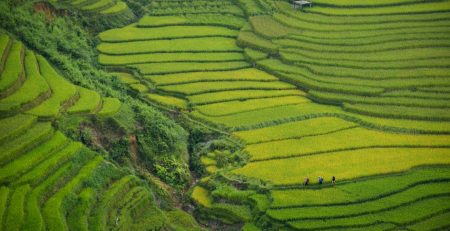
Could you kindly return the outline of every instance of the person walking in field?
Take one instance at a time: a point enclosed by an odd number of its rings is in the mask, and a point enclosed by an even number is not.
[[[319,184],[322,184],[323,183],[323,179],[320,175],[318,178],[319,182]]]
[[[309,183],[309,177],[306,177],[304,183],[304,184],[306,187]]]
[[[335,179],[336,180],[335,176],[332,176],[332,185],[336,184],[335,183]]]

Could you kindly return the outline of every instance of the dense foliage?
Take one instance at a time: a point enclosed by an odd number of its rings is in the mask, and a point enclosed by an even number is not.
[[[86,20],[85,16],[80,15],[65,17],[54,17],[50,23],[43,14],[33,14],[33,4],[27,2],[20,6],[1,1],[0,6],[0,27],[15,35],[29,47],[38,51],[42,54],[52,63],[58,67],[68,80],[76,84],[96,91],[105,96],[118,97],[127,107],[132,108],[124,118],[119,118],[125,127],[134,128],[131,132],[137,134],[141,147],[142,154],[152,161],[155,156],[173,156],[169,158],[161,158],[158,165],[172,169],[174,159],[180,169],[176,171],[187,173],[187,168],[182,157],[186,154],[187,134],[181,127],[158,111],[150,106],[130,97],[127,93],[127,87],[119,81],[113,75],[103,71],[97,65],[95,52],[92,48],[96,42],[96,38],[83,27],[82,22]],[[117,145],[111,146],[116,158],[125,148],[120,145],[127,141],[120,140]],[[71,136],[89,143],[86,138],[90,132],[85,129],[79,134]],[[186,174],[181,174],[179,179],[169,181],[174,184],[186,183]],[[127,121],[131,117],[137,117],[137,124],[130,124],[136,121]],[[75,133],[77,122],[70,129]],[[153,171],[156,166],[149,162],[148,166],[152,166]],[[159,177],[166,178],[162,173]],[[156,171],[157,174],[164,171]],[[168,163],[163,163],[167,159]]]

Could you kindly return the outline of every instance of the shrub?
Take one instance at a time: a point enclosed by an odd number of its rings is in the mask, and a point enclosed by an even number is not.
[[[184,185],[188,182],[190,175],[188,170],[188,166],[184,163],[178,160],[174,159],[174,157],[167,157],[163,156],[156,159],[156,162],[154,163],[154,167],[156,175],[158,176],[166,182],[172,185]]]

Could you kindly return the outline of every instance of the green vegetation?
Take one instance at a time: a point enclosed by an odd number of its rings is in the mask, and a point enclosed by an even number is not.
[[[290,28],[286,27],[279,23],[275,21],[272,17],[268,16],[255,16],[249,18],[249,21],[252,27],[256,33],[264,37],[269,38],[275,38],[284,37],[295,31]]]
[[[244,16],[244,13],[240,7],[232,2],[228,1],[226,2],[217,0],[209,1],[199,1],[187,3],[182,1],[173,1],[155,0],[150,6],[149,14],[154,15],[160,15],[164,16],[171,15],[199,14],[231,15],[240,17]]]
[[[88,178],[98,166],[102,161],[102,157],[97,157],[85,165],[73,179],[61,188],[58,192],[48,199],[43,208],[43,216],[47,223],[47,228],[50,230],[67,230],[64,216],[65,211],[62,208],[63,199],[70,193],[77,190],[81,186],[80,184]]]
[[[155,16],[147,15],[141,18],[138,23],[138,27],[155,27],[162,26],[185,25],[213,25],[227,27],[234,29],[240,29],[246,21],[242,18],[224,14],[190,14],[183,16]]]
[[[28,171],[38,163],[43,160],[56,151],[57,151],[66,145],[68,141],[66,137],[62,133],[57,132],[47,141],[41,145],[31,150],[24,155],[5,165],[0,170],[1,175],[0,180],[2,182],[9,181],[10,183],[15,176],[19,176]]]
[[[2,186],[0,189],[0,217],[2,217],[3,218],[5,213],[7,208],[8,198],[9,191],[10,191],[8,187],[6,187]],[[3,219],[2,220],[2,225],[3,223]]]
[[[103,98],[102,107],[98,113],[100,115],[104,115],[102,116],[108,115],[112,115],[116,114],[119,110],[121,106],[121,103],[118,99],[114,98]]]
[[[50,7],[51,19],[34,13],[32,3],[19,3],[11,8],[8,2],[1,2],[0,7],[1,37],[2,53],[1,68],[2,74],[18,71],[16,77],[10,75],[10,80],[15,79],[12,85],[0,90],[0,98],[2,110],[0,129],[0,153],[1,173],[0,182],[9,187],[1,187],[0,194],[1,230],[38,230],[42,229],[57,230],[90,230],[88,217],[106,188],[122,177],[132,177],[136,179],[134,184],[140,193],[135,195],[139,200],[127,200],[126,204],[107,210],[108,214],[119,214],[125,228],[133,227],[140,231],[145,227],[166,228],[176,226],[171,221],[188,215],[184,213],[174,214],[170,222],[165,216],[165,210],[172,210],[170,199],[155,193],[159,202],[165,203],[162,211],[151,198],[154,190],[160,192],[162,186],[151,185],[136,177],[131,163],[123,166],[117,162],[113,155],[118,152],[127,157],[128,143],[116,142],[117,137],[128,136],[124,127],[138,126],[146,131],[128,130],[136,136],[140,136],[137,154],[141,152],[152,155],[164,149],[165,156],[177,156],[186,150],[184,132],[178,125],[144,103],[122,94],[126,92],[124,87],[113,76],[99,70],[95,67],[92,37],[88,37],[86,33],[71,14],[64,17],[59,17],[60,11]],[[3,67],[5,63],[17,64],[15,69],[9,66],[7,71]],[[200,229],[195,221],[191,220],[192,230]],[[80,14],[77,19],[87,23],[86,17]],[[23,46],[21,42],[11,38],[20,38],[30,49]],[[142,174],[150,175],[151,168],[146,168]],[[162,214],[158,219],[153,219],[153,213]],[[172,158],[175,165],[184,160]],[[139,150],[144,145],[153,150]],[[165,161],[160,160],[159,164],[163,170]],[[164,133],[152,132],[156,129],[163,129]],[[46,7],[38,5],[36,11]],[[125,76],[124,80],[130,80],[130,76]],[[165,139],[154,139],[162,135]],[[170,142],[178,143],[176,148]],[[125,116],[118,113],[130,113]],[[176,140],[169,141],[171,136]],[[4,30],[9,31],[4,36]],[[75,139],[84,143],[73,141]]]
[[[149,90],[147,86],[143,84],[138,83],[136,84],[131,84],[130,87],[134,90],[135,90],[140,93],[143,93],[148,91]]]
[[[331,117],[324,117],[322,118],[315,118],[302,121],[292,122],[269,127],[246,131],[235,132],[234,135],[242,139],[248,144],[260,143],[273,141],[286,139],[290,139],[303,138],[305,137],[322,135],[335,132],[346,129],[352,128],[358,125],[343,120]]]
[[[123,28],[118,29],[114,29],[103,32],[99,34],[99,38],[104,42],[118,42],[150,40],[163,39],[187,38],[192,37],[192,38],[199,37],[218,36],[227,37],[236,37],[238,33],[237,31],[222,27],[202,26],[172,26],[166,27],[146,28],[142,28],[132,27],[128,26]]]
[[[131,55],[125,55],[121,56],[100,54],[99,57],[99,62],[104,65],[125,65],[143,63],[158,63],[182,61],[189,62],[202,62],[225,61],[240,61],[244,59],[243,55],[238,52],[216,52],[212,53],[154,53]]]
[[[272,54],[276,54],[278,51],[278,46],[273,43],[269,40],[262,38],[255,34],[251,32],[240,32],[238,38],[237,43],[241,46],[249,47],[250,48],[264,52],[266,52]]]
[[[4,34],[0,34],[0,56],[2,59],[2,63],[4,59],[5,56],[6,58],[8,54],[6,52],[7,49],[10,44],[10,39],[8,35]],[[3,62],[1,68],[0,70],[3,70]]]
[[[91,188],[82,189],[84,190],[79,193],[79,198],[78,203],[73,210],[69,212],[69,216],[67,218],[67,224],[69,228],[69,229],[84,230],[88,230],[88,213],[89,215],[91,205],[95,202],[93,200],[95,197],[95,191]]]
[[[425,120],[446,121],[450,120],[449,114],[450,108],[427,108],[425,111],[418,107],[391,106],[383,106],[363,104],[344,104],[344,109],[349,111],[361,113],[361,114],[377,116],[391,118],[410,119],[417,120]]]
[[[31,114],[43,117],[45,116],[50,117],[50,116],[54,117],[58,115],[64,103],[68,102],[70,99],[74,97],[77,91],[75,86],[71,84],[61,77],[50,65],[43,57],[39,56],[37,58],[39,62],[39,68],[42,75],[49,85],[52,92],[52,94],[49,99],[45,100],[42,104],[26,112]]]
[[[101,0],[97,1],[85,0],[84,1],[78,0],[72,0],[67,3],[83,11],[90,12],[100,13],[103,17],[110,15],[119,14],[129,14],[129,9],[126,3],[120,0]],[[60,0],[55,0],[55,2],[63,2]]]
[[[175,209],[175,210],[167,212],[165,214],[169,222],[173,224],[175,230],[190,230],[194,231],[200,229],[200,228],[194,218],[190,216],[185,212],[181,210],[177,209]]]
[[[268,54],[264,52],[250,48],[246,48],[244,49],[245,55],[248,59],[252,61],[256,61],[260,60],[265,59],[268,57]]]
[[[188,96],[188,99],[194,104],[199,105],[237,100],[241,100],[263,98],[268,98],[282,96],[304,96],[303,92],[296,90],[291,90],[238,90],[219,92]]]
[[[102,14],[116,14],[122,12],[126,12],[128,10],[128,6],[124,2],[120,1],[117,1],[113,6],[108,8],[101,11],[99,12]]]
[[[24,205],[26,198],[27,195],[30,189],[30,185],[25,185],[15,189],[12,193],[9,203],[9,204],[4,224],[4,228],[7,230],[21,230],[21,228],[24,224],[24,219],[25,215],[24,210]]]
[[[192,195],[193,200],[200,205],[207,208],[211,207],[212,205],[211,199],[207,190],[200,186],[196,186],[193,190]]]
[[[68,145],[64,148],[51,157],[37,165],[33,169],[22,176],[13,183],[17,184],[21,184],[25,183],[36,184],[43,178],[47,177],[57,168],[61,166],[79,152],[81,147],[81,143],[77,143],[73,142]]]
[[[300,156],[344,150],[350,150],[375,147],[445,147],[449,145],[448,141],[450,136],[444,135],[421,135],[399,134],[389,133],[359,128],[352,128],[343,130],[307,137],[298,138],[293,138],[268,142],[257,144],[248,145],[245,149],[250,155],[252,160],[261,160],[275,158],[283,158],[296,156]],[[326,146],[318,145],[323,142],[328,144]],[[346,142],[342,142],[342,137],[346,137]]]
[[[362,226],[369,226],[378,222],[376,220],[383,220],[387,222],[394,222],[400,224],[412,223],[416,220],[420,220],[428,216],[433,216],[434,214],[442,212],[448,209],[448,207],[444,201],[448,200],[448,195],[443,195],[441,196],[433,197],[418,201],[414,203],[399,207],[399,208],[368,215],[362,215],[349,218],[343,218],[319,221],[297,222],[292,222],[291,225],[296,228],[300,229],[305,228],[323,228],[340,226],[338,227],[355,226],[357,225]],[[412,213],[409,211],[423,211],[420,213]]]
[[[219,117],[209,117],[203,116],[199,113],[194,113],[195,115],[210,121],[240,130],[245,130],[273,125],[275,125],[280,122],[286,121],[290,121],[298,119],[304,119],[312,117],[316,117],[322,115],[328,115],[337,112],[337,109],[327,106],[320,105],[313,103],[304,103],[300,105],[288,105],[272,108],[265,108],[258,110],[245,112],[233,115],[227,115]],[[280,111],[283,112],[281,115]]]
[[[225,230],[304,230],[308,229],[375,230],[421,230],[448,229],[450,182],[449,64],[449,1],[385,0],[370,2],[355,0],[319,0],[310,7],[296,9],[287,1],[261,0],[152,0],[74,0],[53,2],[0,2],[0,187],[0,230],[201,230],[205,228]],[[326,180],[322,185],[317,181],[320,175]],[[306,177],[311,179],[309,185],[302,185]],[[331,176],[336,176],[336,184],[331,184]],[[177,208],[187,208],[189,214]]]
[[[419,222],[408,227],[409,229],[414,230],[433,229],[441,229],[449,226],[448,221],[449,212],[445,212],[443,213],[442,213],[427,219]]]
[[[277,90],[292,89],[295,87],[287,83],[279,82],[264,82],[242,81],[217,81],[215,82],[203,82],[182,84],[174,85],[162,86],[161,89],[172,92],[178,92],[187,95],[192,95],[206,93],[222,91],[229,90],[258,90],[262,89],[267,90]]]
[[[205,38],[191,38],[172,40],[160,40],[140,41],[121,43],[102,43],[96,48],[101,52],[106,54],[117,55],[137,54],[163,52],[221,52],[230,51],[228,52],[242,51],[234,42],[233,38],[215,37],[207,37]]]
[[[354,104],[360,103],[365,104],[381,105],[382,106],[386,105],[407,106],[417,107],[444,108],[449,108],[450,104],[448,104],[448,100],[442,99],[428,99],[405,97],[391,97],[387,96],[379,97],[364,97],[366,98],[355,97],[354,95],[350,95],[331,93],[326,93],[315,91],[309,91],[309,96],[313,99],[320,102],[330,102],[330,104],[344,102]]]
[[[420,168],[411,170],[401,174],[381,177],[370,179],[362,179],[358,181],[340,183],[332,187],[309,189],[301,188],[295,189],[281,189],[272,191],[273,203],[271,204],[272,208],[283,208],[309,206],[334,205],[344,205],[355,204],[355,202],[364,202],[382,198],[389,198],[391,194],[399,193],[417,186],[425,186],[434,182],[447,182],[449,169],[444,167],[434,167],[432,168]],[[324,180],[328,183],[331,179],[329,178]]]
[[[444,165],[450,163],[450,152],[448,148],[372,148],[368,149],[360,149],[348,151],[332,152],[323,154],[292,158],[253,162],[232,172],[251,177],[257,177],[261,179],[269,181],[277,185],[294,184],[300,184],[307,176],[323,176],[329,178],[334,175],[339,176],[341,180],[365,176],[385,174],[409,170],[411,168],[424,165],[436,165],[440,164]],[[349,170],[348,165],[356,166]],[[302,165],[302,169],[297,167]],[[370,165],[365,164],[370,162]]]
[[[303,97],[293,96],[287,96],[283,97],[277,97],[262,99],[254,99],[234,101],[204,105],[196,107],[196,110],[200,113],[204,115],[211,116],[221,116],[235,114],[237,113],[265,108],[275,107],[285,105],[294,105],[309,102],[309,100]]]
[[[120,80],[121,81],[127,84],[134,84],[139,83],[139,80],[135,78],[132,74],[128,73],[124,73],[119,72],[115,73],[112,73],[117,76]]]
[[[266,73],[258,70],[249,68],[250,69],[243,69],[231,71],[206,72],[193,72],[176,74],[164,75],[160,75],[148,76],[147,78],[158,85],[169,85],[185,83],[202,82],[225,81],[274,81],[278,79]]]
[[[36,116],[26,115],[20,114],[20,115],[12,117],[8,117],[4,119],[0,120],[1,125],[3,126],[0,126],[0,143],[3,143],[9,139],[13,138],[24,131],[32,126],[37,120]]]
[[[25,70],[27,74],[27,78],[23,85],[16,91],[12,94],[7,97],[0,100],[0,110],[4,111],[17,110],[22,106],[26,104],[31,104],[34,102],[39,102],[40,98],[45,97],[50,91],[49,86],[46,81],[39,72],[39,69],[37,65],[37,61],[35,55],[31,51],[27,51],[25,59]]]
[[[130,67],[138,69],[142,74],[147,75],[154,75],[176,73],[195,72],[202,71],[206,72],[211,71],[222,71],[238,69],[247,68],[250,66],[248,63],[239,61],[240,62],[183,62],[165,63],[161,63],[135,64],[130,66]]]
[[[101,102],[101,98],[99,94],[97,92],[83,88],[78,88],[79,98],[74,105],[69,108],[68,107],[68,112],[71,113],[90,113],[94,112],[99,109],[100,104]]]
[[[3,93],[2,96],[4,97],[9,92],[5,91],[12,86],[17,82],[21,80],[23,73],[23,61],[22,63],[24,53],[23,48],[23,44],[18,41],[14,41],[8,54],[4,55],[8,55],[1,74],[0,83],[0,91]]]
[[[243,8],[246,15],[256,15],[264,13],[264,9],[258,4],[258,1],[252,0],[238,0],[238,1]]]
[[[187,102],[184,100],[176,97],[160,95],[156,94],[147,94],[146,97],[151,100],[163,105],[171,107],[183,109],[187,109]]]
[[[311,219],[323,217],[331,218],[372,213],[378,211],[397,207],[406,203],[419,200],[425,196],[430,197],[449,193],[450,188],[447,181],[446,183],[436,183],[424,185],[420,185],[392,195],[388,197],[356,204],[348,205],[338,205],[326,207],[304,208],[291,208],[274,210],[270,210],[266,213],[275,219],[284,220],[295,220]]]
[[[25,150],[26,150],[27,146],[32,145],[36,143],[42,142],[46,138],[52,134],[52,128],[50,123],[39,123],[34,126],[28,129],[24,134],[3,144],[0,148],[1,155],[0,156],[0,163],[4,164],[8,162],[14,158],[18,154]]]
[[[401,5],[384,7],[372,9],[373,8],[364,8],[360,9],[348,8],[341,9],[337,8],[329,9],[331,8],[316,8],[310,12],[326,13],[339,15],[343,14],[348,15],[363,15],[390,14],[394,14],[399,12],[410,13],[418,13],[425,12],[442,11],[450,8],[447,2],[437,2],[435,3],[417,3],[404,6]]]

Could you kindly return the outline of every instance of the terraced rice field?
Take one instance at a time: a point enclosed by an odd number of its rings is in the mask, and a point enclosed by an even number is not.
[[[116,105],[108,109],[104,109],[105,104],[109,106],[111,102],[105,103],[109,99],[104,99],[97,93],[88,89],[75,86],[66,80],[50,65],[46,59],[39,55],[34,54],[32,51],[27,49],[18,41],[8,37],[8,52],[3,52],[5,68],[0,81],[4,87],[1,92],[0,103],[1,118],[19,113],[29,114],[48,119],[60,116],[66,113],[95,113],[104,111],[114,113],[120,108]],[[8,65],[14,66],[14,68],[7,66]],[[19,48],[18,52],[15,48]]]
[[[140,227],[144,226],[150,229],[160,229],[169,223],[177,224],[177,221],[169,220],[163,211],[156,207],[150,188],[140,179],[121,170],[98,153],[91,150],[79,142],[75,142],[53,127],[51,120],[77,112],[80,116],[87,115],[108,116],[116,113],[121,106],[121,102],[114,98],[102,97],[97,92],[74,85],[68,81],[43,57],[27,48],[20,42],[5,34],[0,35],[2,72],[1,71],[0,124],[0,230],[104,230],[116,228],[118,219],[122,228]]]
[[[120,0],[71,0],[67,1],[59,0],[52,0],[52,2],[60,4],[66,4],[79,10],[91,14],[98,14],[104,17],[119,16],[125,17],[129,17],[133,14],[130,10],[125,2]]]
[[[240,167],[222,168],[215,153],[200,157],[206,173],[192,192],[192,199],[214,217],[224,217],[229,222],[244,222],[253,229],[286,227],[303,230],[315,229],[374,230],[403,229],[419,230],[448,229],[450,205],[449,165],[450,161],[450,65],[450,1],[383,0],[374,2],[321,0],[315,1],[313,7],[298,11],[285,1],[258,0],[246,1],[200,1],[152,1],[150,14],[135,24],[101,33],[98,37],[103,41],[98,47],[100,63],[111,68],[126,67],[139,73],[138,84],[146,86],[141,92],[149,101],[167,108],[179,110],[193,118],[229,133],[244,145],[243,151],[248,155],[247,163]],[[230,186],[243,179],[264,181],[266,187],[259,191],[253,188],[215,188],[213,181],[216,176],[228,179]],[[255,219],[264,213],[274,226],[264,226]],[[339,180],[334,187],[329,183],[333,175]],[[301,184],[308,176],[312,185],[306,187]],[[319,185],[316,179],[320,176],[325,177],[325,184]],[[123,78],[124,83],[136,84],[135,79]]]

